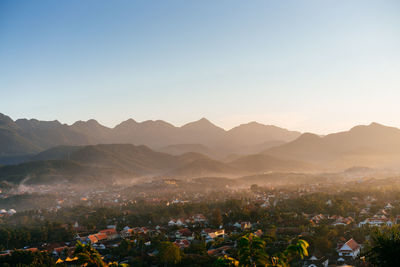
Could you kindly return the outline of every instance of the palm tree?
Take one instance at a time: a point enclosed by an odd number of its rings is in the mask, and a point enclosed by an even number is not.
[[[303,258],[308,256],[308,249],[309,245],[307,241],[300,239],[298,239],[296,243],[292,244],[290,244],[287,248],[285,252],[286,255],[297,256],[299,256],[302,260]]]
[[[91,243],[86,244],[86,245],[78,241],[75,249],[74,256],[76,256],[81,264],[86,264],[86,266],[91,267],[102,267],[107,266],[105,262],[103,261],[101,256],[97,250],[92,247]]]
[[[249,267],[258,266],[260,265],[265,266],[267,262],[268,256],[265,252],[265,243],[262,239],[257,236],[253,234],[248,234],[241,237],[238,241],[238,252],[239,266]]]

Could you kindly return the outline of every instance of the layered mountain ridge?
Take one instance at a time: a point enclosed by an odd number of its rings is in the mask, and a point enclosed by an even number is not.
[[[233,153],[255,153],[276,144],[280,144],[293,140],[299,136],[299,132],[286,130],[282,128],[254,123],[244,124],[227,131],[213,124],[205,118],[177,127],[162,120],[138,122],[132,119],[126,120],[113,128],[109,128],[100,124],[96,120],[78,121],[71,125],[63,124],[58,121],[41,121],[34,119],[19,119],[14,121],[8,116],[0,114],[0,157],[12,157],[37,153],[55,146],[68,145],[123,144],[145,145],[153,149],[163,149],[169,146],[186,144],[207,146],[212,150],[218,150],[219,154],[226,155]],[[182,153],[193,151],[180,147]]]
[[[356,126],[348,131],[330,134],[322,137],[309,133],[305,133],[295,140],[282,145],[264,150],[263,153],[277,158],[291,160],[300,160],[334,168],[349,168],[353,166],[362,166],[382,168],[398,168],[400,165],[400,129],[386,126],[376,123],[372,123],[369,125],[362,125]]]
[[[163,121],[154,121],[136,122],[132,118],[112,128],[104,127],[95,120],[79,121],[71,125],[63,124],[57,121],[14,120],[0,113],[0,165],[21,164],[1,167],[0,179],[17,181],[31,176],[40,177],[70,177],[74,176],[102,177],[106,176],[112,180],[116,177],[141,177],[145,176],[192,177],[216,176],[237,177],[241,175],[248,175],[273,172],[341,171],[353,167],[382,168],[400,170],[400,129],[375,123],[356,126],[347,131],[320,136],[310,133],[293,132],[274,126],[264,125],[254,122],[241,125],[227,131],[204,119],[178,127]]]
[[[242,175],[249,175],[261,172],[282,171],[280,170],[302,171],[310,169],[308,164],[294,161],[281,160],[265,155],[259,155],[247,156],[231,162],[222,162],[194,152],[180,155],[172,155],[152,150],[144,145],[136,146],[129,144],[105,144],[101,145],[75,146],[65,146],[55,147],[33,156],[25,162],[17,165],[9,165],[0,167],[0,180],[16,184],[24,183],[41,184],[59,183],[64,181],[76,183],[91,183],[95,182],[108,183],[120,181],[132,181],[141,177],[192,178],[212,176],[217,177],[238,177]]]

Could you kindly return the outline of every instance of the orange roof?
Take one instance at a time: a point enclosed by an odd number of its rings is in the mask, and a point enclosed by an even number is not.
[[[207,251],[208,255],[213,255],[222,251],[225,251],[232,248],[233,247],[227,246],[223,246],[215,249],[212,249]]]
[[[352,238],[346,242],[345,245],[349,246],[354,252],[356,250],[361,246]]]
[[[175,245],[181,248],[184,248],[189,246],[190,244],[191,243],[187,240],[186,239],[182,240],[176,240],[174,243]]]
[[[63,250],[69,248],[67,246],[63,246],[63,247],[54,248],[54,252],[55,251],[58,253],[62,252]]]
[[[117,234],[117,233],[116,229],[112,229],[114,228],[110,229],[106,229],[99,231],[99,233],[104,234],[108,235],[106,236],[113,235]]]
[[[65,261],[69,262],[72,261],[78,260],[78,257],[74,257],[74,258],[67,257]]]
[[[89,239],[91,243],[95,243],[98,242],[96,235],[89,235],[87,238]]]
[[[38,251],[38,248],[29,248],[25,249],[25,251],[36,252]]]
[[[99,241],[106,239],[107,239],[107,235],[103,233],[99,233],[94,235],[97,239]]]
[[[182,235],[186,236],[190,236],[192,235],[192,231],[190,229],[186,228],[183,229],[178,230],[178,232]]]

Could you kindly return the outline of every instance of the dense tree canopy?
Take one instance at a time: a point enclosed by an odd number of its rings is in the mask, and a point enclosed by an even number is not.
[[[396,226],[396,227],[377,230],[372,234],[371,238],[371,242],[370,246],[366,249],[365,255],[369,262],[375,266],[384,267],[391,267],[400,266],[400,227]]]

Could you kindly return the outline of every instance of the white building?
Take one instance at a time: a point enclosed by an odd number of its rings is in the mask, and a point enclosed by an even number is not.
[[[360,252],[361,246],[352,238],[346,242],[343,246],[338,249],[338,252],[339,256],[349,256],[354,258],[357,257]]]

